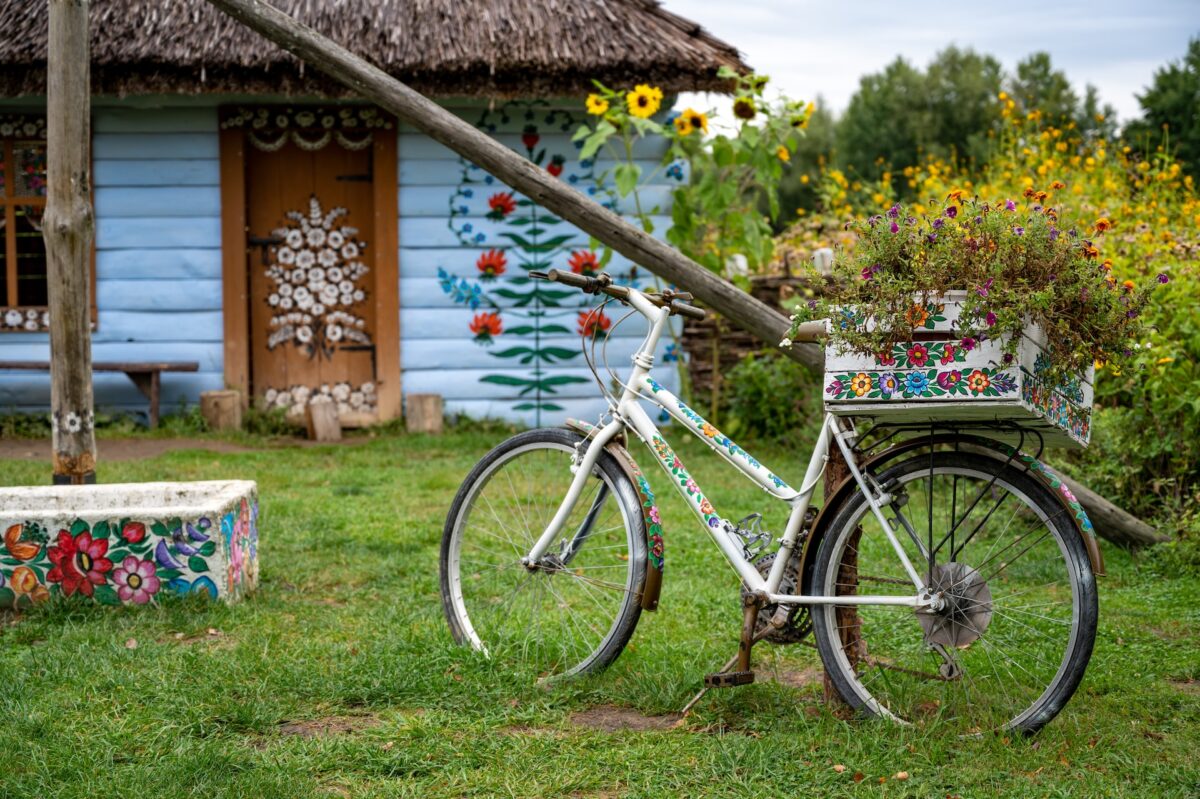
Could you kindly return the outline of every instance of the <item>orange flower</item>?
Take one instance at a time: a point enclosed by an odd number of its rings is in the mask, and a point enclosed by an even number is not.
[[[595,252],[584,250],[580,250],[572,253],[568,260],[568,264],[573,272],[587,276],[591,276],[597,273],[600,267],[598,258]]]
[[[493,337],[501,334],[503,329],[502,321],[498,312],[486,312],[477,314],[469,324],[469,329],[475,336],[475,340],[481,343],[490,343]]]
[[[4,544],[10,554],[17,560],[26,561],[35,557],[41,551],[41,545],[37,543],[19,541],[23,527],[20,523],[9,527],[4,534]]]
[[[871,390],[873,382],[871,377],[865,373],[858,373],[850,382],[850,389],[858,396],[862,396]]]
[[[1032,187],[1028,187],[1023,191],[1023,196],[1027,198],[1033,198],[1036,192]]]
[[[1048,192],[1044,191],[1039,191],[1034,195],[1038,202],[1043,203],[1047,200],[1049,196]]]
[[[1123,288],[1127,293],[1131,292],[1135,289],[1135,285],[1134,281],[1130,280],[1126,280],[1121,283]]]
[[[964,190],[960,189],[954,189],[949,193],[948,198],[951,202],[957,203],[961,203],[964,192]]]
[[[985,373],[977,369],[968,376],[967,381],[968,388],[974,393],[979,393],[990,387],[990,379]]]
[[[1083,248],[1084,257],[1090,260],[1097,258],[1099,255],[1099,250],[1093,245],[1089,243],[1086,243]]]
[[[579,312],[577,320],[577,331],[581,336],[594,337],[601,337],[606,335],[611,326],[611,321],[607,315],[597,309]]]
[[[1101,217],[1095,221],[1095,229],[1097,233],[1103,233],[1112,228],[1114,224],[1107,218]]]
[[[919,327],[924,326],[929,315],[927,310],[923,307],[918,305],[913,305],[905,314],[905,320],[914,327]]]
[[[36,575],[29,567],[20,566],[14,569],[10,577],[10,582],[12,589],[17,596],[28,595],[33,603],[43,602],[50,597],[47,587],[39,583]]]
[[[1051,184],[1051,188],[1055,190],[1060,190],[1066,187],[1066,185],[1064,182],[1056,180]]]
[[[516,210],[516,203],[511,192],[500,192],[492,195],[488,200],[489,210],[487,218],[495,220],[501,220]]]
[[[1112,263],[1111,259],[1105,259],[1101,265],[1101,269],[1106,272],[1111,271],[1112,267]]]
[[[481,254],[476,263],[476,267],[481,274],[481,278],[486,280],[493,279],[506,271],[506,266],[507,262],[505,254],[502,250],[492,249]]]

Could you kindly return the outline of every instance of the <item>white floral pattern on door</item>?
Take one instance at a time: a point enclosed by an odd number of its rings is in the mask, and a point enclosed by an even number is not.
[[[367,245],[357,238],[358,228],[337,224],[347,213],[346,208],[336,207],[325,213],[319,200],[314,196],[310,198],[308,214],[290,210],[285,216],[294,223],[274,230],[273,234],[281,240],[265,273],[276,285],[266,300],[275,313],[269,323],[272,329],[267,341],[268,350],[292,342],[313,357],[320,355],[329,358],[340,341],[370,344],[365,320],[353,310],[368,294],[358,283],[370,270],[360,259]]]

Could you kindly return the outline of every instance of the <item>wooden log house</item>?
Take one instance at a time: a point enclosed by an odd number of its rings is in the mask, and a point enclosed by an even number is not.
[[[369,106],[199,0],[93,0],[91,7],[93,181],[96,227],[93,261],[93,359],[102,362],[198,363],[198,371],[161,374],[163,411],[198,402],[201,391],[233,387],[261,405],[301,412],[313,400],[336,402],[343,425],[363,424],[396,417],[407,394],[441,394],[448,413],[555,424],[567,415],[594,417],[603,407],[580,352],[580,335],[604,335],[617,319],[587,315],[588,299],[525,279],[527,270],[551,267],[589,272],[598,258],[586,235],[536,206],[440,145]],[[583,102],[594,77],[611,86],[658,85],[667,93],[722,89],[718,67],[744,68],[735,49],[650,0],[605,0],[567,4],[544,0],[343,0],[273,0],[280,9],[353,49],[575,187],[626,213],[602,175],[611,162],[580,160],[571,136],[586,115]],[[48,360],[45,260],[39,226],[45,193],[45,107],[46,7],[17,0],[0,0],[0,362]],[[0,411],[43,411],[49,404],[49,376],[38,371],[0,371]],[[95,373],[97,410],[143,411],[146,402],[124,374]],[[682,164],[671,164],[643,192],[643,205],[657,208],[657,235],[669,226],[671,188],[688,177]],[[639,325],[617,329],[607,348],[610,362],[623,366],[643,332]],[[645,285],[653,278],[617,256],[606,268]],[[650,171],[660,163],[663,149],[648,143],[635,154]],[[665,367],[659,379],[670,386],[675,370]]]

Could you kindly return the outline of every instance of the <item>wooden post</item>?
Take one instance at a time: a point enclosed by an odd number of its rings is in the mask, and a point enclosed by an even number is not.
[[[231,389],[202,392],[200,396],[200,408],[201,414],[209,428],[215,431],[227,431],[240,429],[242,424],[242,409],[241,392]]]
[[[442,396],[438,394],[414,393],[405,396],[405,415],[406,429],[411,433],[427,433],[437,435],[442,433],[443,428],[444,406]]]
[[[93,229],[89,158],[90,138],[90,86],[87,0],[49,0],[49,28],[47,78],[47,177],[48,187],[43,229],[46,248],[50,325],[53,482],[57,484],[79,484],[95,482],[95,450],[90,335],[90,292],[89,255]]]
[[[790,325],[787,317],[618,216],[578,191],[573,190],[541,168],[345,48],[305,26],[263,0],[208,0],[211,4],[284,49],[336,79],[369,100],[484,169],[498,179],[661,278],[693,293],[697,298],[735,324],[774,348],[788,332]],[[823,327],[822,323],[807,323],[783,354],[818,371],[824,366],[824,349],[813,344]],[[1086,511],[1094,510],[1089,501],[1080,499]]]
[[[319,442],[333,442],[341,440],[341,426],[337,403],[332,401],[315,401],[307,404],[305,410],[305,419],[308,438]]]

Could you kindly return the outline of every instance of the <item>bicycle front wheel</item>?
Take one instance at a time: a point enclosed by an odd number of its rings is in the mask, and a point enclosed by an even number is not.
[[[599,671],[617,658],[632,634],[641,612],[639,601],[646,577],[646,534],[638,492],[611,454],[602,452],[570,517],[539,563],[532,569],[521,562],[554,516],[574,477],[571,468],[581,436],[568,430],[549,428],[529,431],[510,438],[488,453],[465,480],[448,514],[442,541],[440,571],[443,605],[454,638],[511,669],[542,679]]]
[[[946,605],[937,612],[885,605],[821,606],[812,610],[817,644],[833,685],[848,704],[867,714],[910,723],[944,723],[963,735],[1001,729],[1036,732],[1059,712],[1079,685],[1091,653],[1097,626],[1097,590],[1086,550],[1071,516],[1044,485],[1014,466],[980,454],[942,451],[918,455],[876,476],[899,501],[884,510],[909,558],[933,593],[942,595]],[[836,513],[821,542],[813,587],[826,596],[873,594],[912,595],[913,583],[862,495],[855,492]]]

